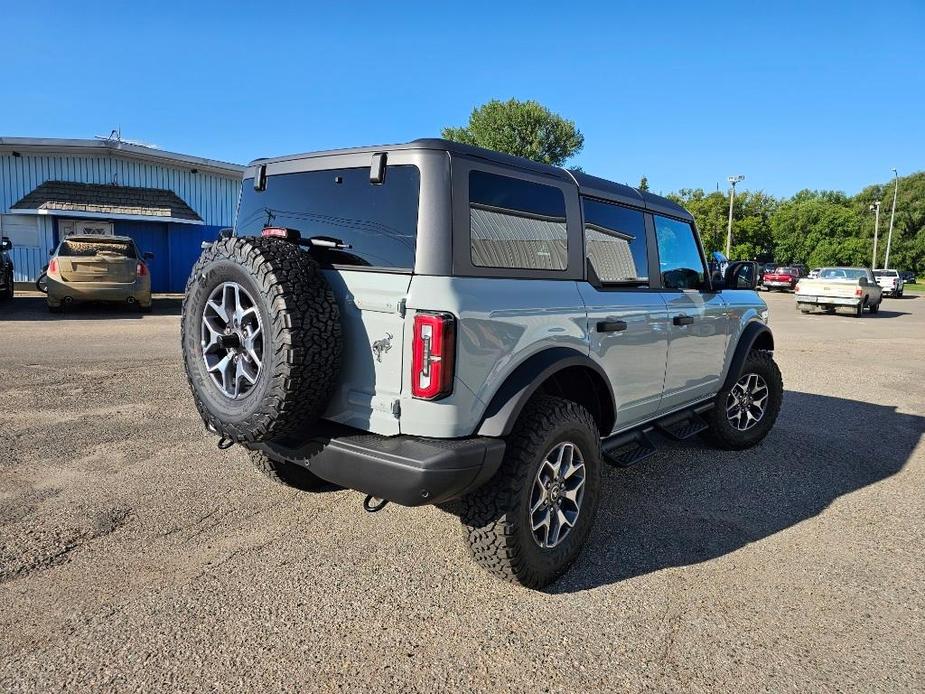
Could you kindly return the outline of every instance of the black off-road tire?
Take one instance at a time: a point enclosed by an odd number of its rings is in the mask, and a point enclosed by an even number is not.
[[[781,373],[770,352],[762,350],[752,350],[748,355],[742,368],[739,378],[747,374],[756,373],[763,378],[769,389],[768,403],[761,421],[749,430],[739,431],[729,421],[726,414],[726,403],[732,386],[726,386],[716,395],[714,407],[704,416],[709,426],[705,434],[706,438],[717,447],[728,450],[740,450],[752,447],[764,439],[772,428],[779,414],[783,396],[783,383]]]
[[[252,462],[257,469],[267,477],[280,484],[304,491],[315,491],[327,484],[304,467],[293,462],[288,461],[264,449],[258,450],[250,449],[248,453]]]
[[[869,312],[872,314],[877,314],[879,311],[881,302],[877,302],[879,303],[869,305]]]
[[[182,308],[181,341],[185,369],[197,408],[207,426],[222,436],[239,443],[268,441],[297,431],[303,434],[326,408],[340,370],[342,347],[342,337],[339,311],[335,298],[316,261],[294,244],[279,239],[254,237],[231,237],[214,243],[204,250],[193,270],[187,286]],[[233,400],[223,394],[208,375],[202,356],[201,323],[205,303],[214,289],[226,280],[237,283],[251,295],[259,312],[263,335],[263,362],[256,384],[242,397]]]
[[[3,291],[4,292],[0,292],[0,300],[10,300],[14,298],[15,289],[14,286],[14,278],[11,271],[6,279],[5,287]]]
[[[507,446],[502,464],[495,476],[481,488],[463,497],[460,504],[461,520],[471,553],[477,563],[498,577],[532,588],[542,588],[559,578],[576,559],[592,527],[599,501],[601,482],[601,453],[599,433],[594,419],[586,409],[575,403],[558,397],[539,396],[527,403],[507,441]],[[544,457],[556,444],[567,440],[576,444],[584,457],[586,469],[585,496],[575,525],[559,545],[550,549],[541,548],[534,538],[530,525],[529,502],[534,480]]]
[[[863,317],[864,309],[866,305],[866,300],[862,300],[854,310],[853,316],[857,318]]]

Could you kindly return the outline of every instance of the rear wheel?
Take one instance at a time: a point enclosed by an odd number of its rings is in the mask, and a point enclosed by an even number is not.
[[[869,310],[871,314],[875,314],[879,312],[880,304],[882,302],[877,302],[876,304],[872,304],[869,306]]]
[[[510,437],[501,467],[490,482],[461,499],[461,516],[471,553],[479,564],[496,576],[534,588],[546,586],[562,575],[577,557],[591,529],[599,501],[601,466],[600,440],[596,424],[588,411],[576,403],[558,397],[540,396],[530,402],[521,414]]]
[[[719,447],[732,450],[744,449],[755,445],[765,438],[773,426],[779,413],[782,402],[783,386],[781,374],[770,353],[762,350],[751,350],[737,380],[717,394],[714,406],[706,416],[709,425],[708,436]]]
[[[14,279],[12,271],[8,271],[6,278],[5,277],[4,290],[0,294],[0,300],[11,300],[14,296]]]
[[[863,311],[866,304],[866,300],[861,300],[858,304],[854,311],[854,317],[859,318],[863,316]]]

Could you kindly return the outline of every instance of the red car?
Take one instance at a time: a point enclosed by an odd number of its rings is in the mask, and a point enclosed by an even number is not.
[[[801,275],[800,271],[796,267],[782,266],[774,269],[773,271],[765,273],[763,277],[763,284],[766,290],[770,290],[775,289],[781,291],[794,289]]]

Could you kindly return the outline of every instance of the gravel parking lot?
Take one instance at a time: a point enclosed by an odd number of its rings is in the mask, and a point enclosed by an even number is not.
[[[392,505],[377,515],[364,514],[356,492],[298,493],[268,482],[250,467],[242,449],[218,451],[195,414],[178,359],[179,301],[162,299],[151,316],[88,308],[52,318],[37,295],[0,306],[0,682],[2,691],[111,690],[388,690],[637,691],[642,690],[923,691],[925,681],[925,295],[886,300],[878,316],[800,315],[790,294],[767,295],[787,392],[781,419],[759,448],[736,455],[680,443],[629,470],[605,469],[604,501],[589,545],[574,569],[548,592],[534,592],[496,581],[469,561],[456,518],[436,508],[408,509]]]

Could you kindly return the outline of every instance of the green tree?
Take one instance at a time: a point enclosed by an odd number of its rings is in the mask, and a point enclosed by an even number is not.
[[[648,180],[646,176],[642,176],[638,188],[641,191],[649,191],[649,187]]]
[[[444,128],[441,135],[447,139],[478,146],[553,165],[560,165],[582,149],[584,138],[573,122],[562,117],[533,100],[521,101],[511,99],[507,101],[493,100],[474,109],[466,126]]]

